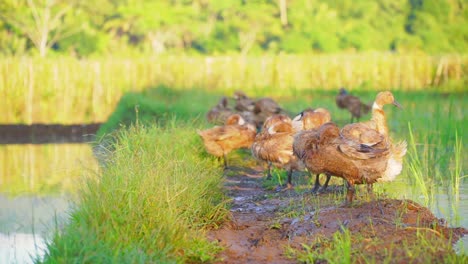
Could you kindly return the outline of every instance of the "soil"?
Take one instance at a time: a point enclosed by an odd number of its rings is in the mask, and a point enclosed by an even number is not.
[[[94,136],[99,128],[100,123],[92,123],[90,124],[62,125],[58,124],[34,124],[30,125],[12,124],[4,124],[0,125],[0,144],[34,144],[57,143],[84,143],[94,141]]]
[[[368,262],[377,263],[442,263],[449,254],[454,254],[452,246],[459,238],[468,233],[466,228],[449,228],[443,219],[436,218],[429,209],[409,200],[399,200],[382,197],[372,197],[365,192],[354,201],[352,206],[340,205],[344,198],[343,186],[329,186],[329,190],[320,194],[313,194],[309,191],[310,185],[296,186],[294,190],[278,191],[274,188],[268,189],[263,186],[264,177],[262,168],[231,168],[225,171],[225,190],[232,199],[230,220],[218,229],[209,231],[209,239],[216,241],[225,249],[218,255],[218,263],[299,263],[303,262],[328,263],[327,258],[334,257],[321,254],[327,248],[332,250],[336,243],[332,243],[335,234],[343,234],[349,230],[351,239],[351,262],[360,263]],[[336,249],[335,253],[341,254],[341,249]]]

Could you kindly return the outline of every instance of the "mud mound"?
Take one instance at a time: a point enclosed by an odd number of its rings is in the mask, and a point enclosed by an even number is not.
[[[355,201],[352,207],[342,207],[339,202],[344,199],[342,195],[330,192],[316,196],[304,191],[300,191],[300,187],[296,185],[296,191],[286,191],[278,192],[262,189],[263,174],[261,170],[247,169],[239,169],[229,172],[225,184],[226,192],[232,199],[231,220],[220,228],[209,233],[210,239],[218,241],[225,249],[218,257],[220,263],[293,263],[304,262],[327,263],[328,256],[322,252],[327,249],[332,251],[336,244],[336,234],[350,234],[350,253],[352,261],[358,263],[365,262],[414,263],[437,263],[446,262],[447,255],[454,254],[451,244],[468,232],[465,228],[448,228],[444,220],[436,218],[428,209],[410,200],[380,199],[363,199]]]

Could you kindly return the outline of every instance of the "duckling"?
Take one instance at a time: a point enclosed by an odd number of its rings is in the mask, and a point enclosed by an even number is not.
[[[341,109],[347,109],[351,114],[351,124],[353,121],[355,117],[358,122],[361,116],[368,113],[370,109],[370,106],[366,104],[361,102],[361,100],[357,97],[349,94],[347,90],[344,87],[340,88],[339,93],[336,97],[336,102],[337,106]]]
[[[255,139],[256,129],[252,124],[248,123],[238,114],[232,114],[227,118],[224,126],[216,126],[212,128],[197,132],[201,137],[207,152],[217,157],[223,157],[225,170],[228,166],[227,161],[227,154],[233,150],[241,148],[250,148]]]
[[[277,114],[266,119],[261,132],[257,134],[251,148],[253,156],[257,159],[268,162],[268,174],[267,178],[271,178],[270,167],[273,164],[288,171],[287,188],[288,189],[292,188],[292,170],[300,170],[304,167],[293,153],[292,148],[294,131],[291,123],[291,119],[287,116],[282,114]]]
[[[354,185],[368,183],[368,190],[372,188],[372,183],[391,181],[401,173],[403,157],[406,153],[406,141],[393,144],[387,134],[381,134],[380,131],[388,131],[386,123],[382,123],[385,119],[385,114],[382,108],[383,104],[395,103],[393,96],[390,92],[382,92],[377,95],[373,115],[371,121],[365,122],[358,126],[354,126],[354,129],[347,130],[348,134],[343,133],[334,123],[330,122],[323,125],[318,130],[309,130],[309,133],[304,133],[298,134],[295,138],[295,153],[300,158],[311,173],[325,173],[343,178],[347,184],[347,189],[346,204],[352,203],[355,190]],[[372,128],[378,128],[371,132]],[[354,135],[351,137],[346,135]]]
[[[255,101],[247,96],[244,92],[240,91],[236,91],[234,94],[234,98],[236,101],[235,110],[242,112],[244,111],[253,112],[253,111],[255,107]]]
[[[331,121],[331,116],[330,112],[326,109],[323,108],[311,109],[310,108],[305,110],[293,119],[293,126],[297,132],[294,137],[293,150],[294,154],[300,159],[299,153],[299,146],[301,145],[301,141],[296,139],[306,137],[305,133],[306,134],[314,133],[320,126]],[[320,183],[319,178],[320,174],[316,174],[315,184],[312,192],[315,193],[320,189]],[[323,192],[328,186],[328,184],[331,178],[331,174],[327,174],[325,183],[321,189]]]
[[[223,96],[217,104],[211,109],[209,111],[206,115],[208,122],[215,124],[224,124],[226,120],[230,115],[234,114],[234,112],[228,105],[228,98]]]

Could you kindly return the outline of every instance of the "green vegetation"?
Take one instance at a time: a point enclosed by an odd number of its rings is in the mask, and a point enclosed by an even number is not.
[[[81,188],[77,206],[71,215],[70,223],[63,229],[58,232],[48,247],[49,251],[43,263],[71,262],[76,263],[168,263],[212,260],[219,248],[206,239],[204,229],[215,226],[226,217],[226,204],[221,191],[222,170],[214,165],[213,159],[206,158],[192,124],[183,124],[175,121],[164,127],[152,126],[148,127],[134,126],[119,133],[110,160],[100,173],[97,179],[94,174],[87,178]]]
[[[37,54],[41,56],[64,54],[82,57],[116,53],[133,54],[157,54],[168,53],[215,54],[238,53],[246,54],[313,53],[345,51],[349,52],[370,50],[403,52],[412,51],[422,51],[430,53],[442,53],[465,52],[468,48],[466,40],[468,35],[467,6],[463,0],[380,0],[376,1],[328,0],[284,0],[250,1],[228,0],[223,1],[209,0],[122,0],[72,1],[4,0],[0,5],[0,51],[7,55]]]
[[[265,94],[278,96],[289,95],[313,94],[320,90],[329,90],[336,91],[341,85],[351,89],[372,91],[384,89],[401,90],[417,90],[454,92],[466,90],[466,68],[468,57],[464,55],[442,56],[414,55],[401,55],[382,53],[365,53],[356,55],[339,54],[310,56],[306,55],[245,57],[236,55],[232,56],[207,57],[187,56],[167,56],[129,59],[109,58],[79,60],[71,58],[43,59],[37,58],[8,58],[0,60],[0,94],[4,96],[4,103],[0,105],[1,112],[0,123],[63,123],[104,122],[110,115],[122,95],[128,92],[140,92],[149,88],[162,85],[178,91],[200,89],[208,93],[230,93],[237,88],[247,90],[253,95]]]
[[[215,105],[222,94],[203,90],[171,89],[161,86],[144,92],[126,94],[118,104],[115,112],[99,133],[101,136],[113,134],[111,158],[97,175],[91,174],[79,191],[79,199],[68,226],[58,232],[48,247],[50,251],[44,262],[129,262],[133,263],[211,261],[220,249],[217,245],[206,240],[204,230],[217,225],[226,218],[226,202],[221,193],[221,165],[204,151],[201,141],[195,133],[195,129],[211,126],[204,121],[204,115],[211,106]],[[391,133],[396,140],[406,139],[409,144],[409,152],[403,172],[398,178],[406,184],[412,184],[417,176],[412,170],[412,165],[422,172],[421,179],[429,192],[435,192],[437,186],[458,186],[464,181],[463,174],[467,169],[467,157],[462,154],[468,140],[465,132],[468,124],[468,109],[461,107],[467,103],[465,94],[417,91],[395,91],[395,97],[403,105],[404,110],[386,106]],[[327,107],[338,124],[343,125],[349,121],[349,113],[336,107],[334,100],[336,91],[291,91],[283,93],[275,91],[272,97],[291,113],[297,113],[307,107]],[[346,232],[334,235],[332,240],[304,246],[304,252],[291,252],[296,258],[307,260],[325,259],[333,260],[334,252],[344,252],[353,257],[357,251],[354,247],[359,244],[359,237],[348,236]],[[335,204],[343,197],[335,193],[329,201],[303,194],[303,202],[291,204],[281,214],[293,217],[299,217],[312,210],[319,210],[309,205]],[[372,102],[377,92],[353,89],[352,93],[358,95],[366,102]],[[399,188],[396,183],[376,184],[377,190]],[[251,91],[258,96],[269,96],[265,90]],[[418,155],[420,163],[413,163],[414,155]],[[294,177],[294,181],[304,181],[305,177]],[[320,251],[306,250],[320,246]],[[251,162],[246,154],[243,163]],[[240,154],[233,151],[230,156]],[[120,127],[127,128],[116,131]]]

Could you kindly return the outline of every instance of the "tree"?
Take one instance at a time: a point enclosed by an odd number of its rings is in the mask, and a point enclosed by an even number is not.
[[[76,33],[80,30],[78,26],[73,26],[72,22],[77,22],[72,19],[66,19],[72,15],[77,2],[64,0],[4,0],[0,5],[0,17],[5,23],[14,27],[25,35],[33,44],[37,49],[41,57],[45,57],[49,49],[60,40],[68,37]]]

